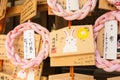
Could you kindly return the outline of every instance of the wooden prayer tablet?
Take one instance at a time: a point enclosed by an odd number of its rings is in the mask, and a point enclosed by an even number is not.
[[[50,40],[50,62],[51,66],[79,66],[92,65],[96,64],[94,62],[94,43],[92,27],[91,25],[82,25],[78,26],[72,26],[70,30],[68,27],[61,29],[51,32],[50,37],[51,35]]]

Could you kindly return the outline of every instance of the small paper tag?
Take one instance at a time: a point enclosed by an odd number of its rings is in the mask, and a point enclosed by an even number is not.
[[[79,10],[79,0],[66,0],[66,9],[69,10]]]
[[[24,31],[24,58],[26,59],[35,58],[35,47],[34,34],[34,30],[26,30],[28,31]]]
[[[27,76],[27,80],[35,80],[34,77],[35,77],[35,73],[34,69],[30,69],[32,70],[29,70],[29,72]]]
[[[104,58],[107,59],[117,59],[117,27],[118,29],[117,21],[115,20],[111,20],[113,21],[109,21],[105,23],[105,28],[104,41]]]

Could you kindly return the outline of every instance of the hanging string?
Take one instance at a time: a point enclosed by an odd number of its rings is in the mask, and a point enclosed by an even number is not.
[[[72,66],[70,66],[70,72],[71,80],[74,80],[74,67]]]
[[[69,29],[71,29],[72,21],[70,20],[69,19],[68,24]]]
[[[70,66],[70,72],[71,80],[74,80],[74,67],[72,66]],[[69,19],[68,24],[69,29],[71,29],[72,23],[71,19],[70,21]]]

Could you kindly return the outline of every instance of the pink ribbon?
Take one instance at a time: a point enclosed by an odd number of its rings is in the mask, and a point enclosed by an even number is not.
[[[96,58],[96,65],[98,68],[102,68],[104,70],[108,72],[119,71],[120,71],[120,60],[114,60],[110,61],[105,59],[101,57],[99,51],[98,52],[96,45],[97,47],[96,42],[96,41],[99,31],[103,28],[104,28],[105,21],[106,22],[111,20],[115,20],[120,21],[120,11],[110,11],[112,12],[108,12],[98,18],[96,21],[93,30],[94,28],[93,32],[94,30],[95,45],[96,51],[95,50],[96,54],[95,56]]]
[[[25,68],[35,67],[39,65],[43,60],[47,58],[48,54],[49,46],[49,40],[50,42],[49,37],[49,31],[40,25],[32,22],[29,22],[21,24],[14,28],[14,30],[10,31],[7,35],[6,41],[5,45],[6,43],[7,56],[12,62],[14,65],[19,66],[22,68],[27,69]],[[34,58],[30,60],[21,59],[17,53],[16,52],[14,48],[14,44],[12,43],[14,43],[14,39],[25,31],[27,30],[31,30],[31,29],[33,30],[42,36],[42,48],[40,52],[39,50],[39,53],[36,58]]]
[[[90,12],[92,12],[96,5],[97,0],[88,0],[84,6],[82,7],[83,8],[74,12],[65,10],[63,8],[60,4],[57,3],[57,0],[47,0],[47,2],[49,6],[52,10],[55,15],[62,17],[67,20],[76,20],[74,19],[80,20],[85,18],[89,13]]]

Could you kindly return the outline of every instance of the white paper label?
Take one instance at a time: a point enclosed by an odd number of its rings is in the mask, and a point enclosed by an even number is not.
[[[27,74],[26,73],[24,70],[20,70],[17,75],[18,78],[25,79]]]
[[[26,30],[28,31],[24,31],[24,59],[28,59],[35,58],[35,47],[34,34],[34,30]]]
[[[69,10],[79,10],[79,0],[66,0],[66,9]]]
[[[111,20],[113,21],[109,21],[105,23],[105,28],[104,41],[104,58],[107,59],[117,59],[117,31],[118,27],[117,22],[116,20]]]
[[[27,78],[27,80],[34,80],[34,76],[35,76],[34,70],[32,71],[33,70],[29,71]]]

